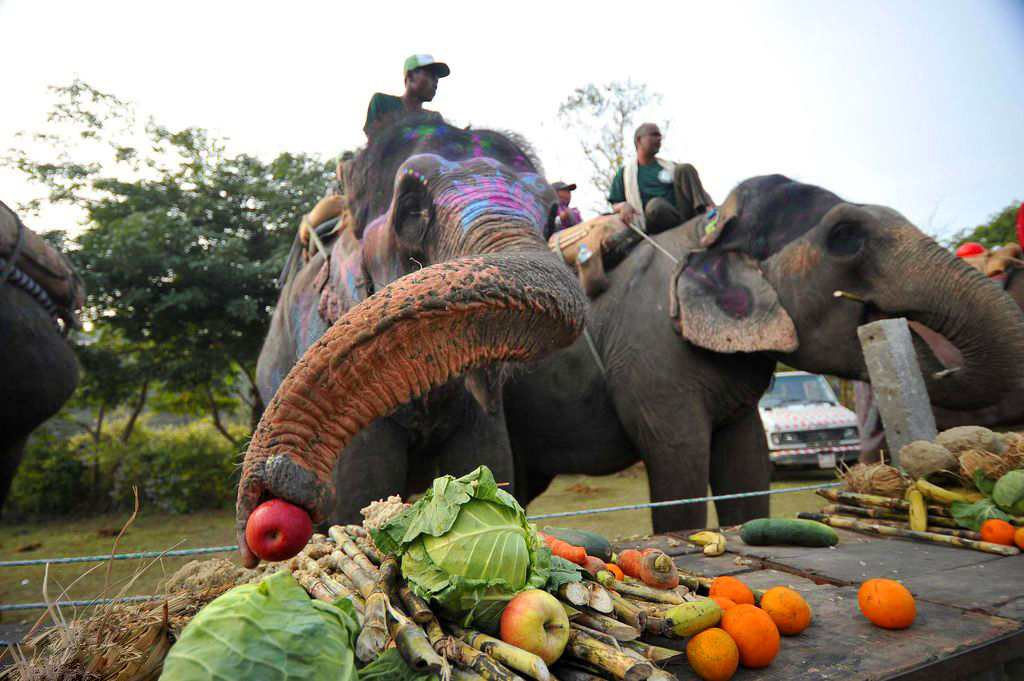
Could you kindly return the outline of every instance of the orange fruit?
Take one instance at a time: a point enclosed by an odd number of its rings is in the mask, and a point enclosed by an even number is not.
[[[705,630],[692,637],[686,645],[686,655],[692,669],[703,681],[726,681],[734,676],[739,660],[739,653],[736,643],[729,634],[720,628],[714,627]]]
[[[909,591],[901,583],[888,579],[877,578],[866,581],[860,588],[858,594],[858,601],[861,612],[874,624],[880,627],[891,629],[900,629],[908,627],[914,621],[916,614],[916,603]]]
[[[749,588],[737,578],[729,576],[721,576],[714,579],[709,589],[709,596],[713,598],[716,596],[724,596],[732,600],[737,604],[747,604],[754,605],[755,602],[753,594]]]
[[[1024,527],[1020,527],[1015,530],[1014,537],[1014,542],[1020,549],[1024,550]]]
[[[991,518],[983,522],[980,529],[981,540],[993,543],[1013,546],[1015,537],[1015,528],[1009,523],[1003,520],[995,518]]]
[[[751,604],[739,604],[724,613],[719,624],[734,640],[739,651],[739,661],[743,666],[754,668],[767,666],[778,653],[780,645],[780,637],[778,629],[771,617],[764,611]]]
[[[799,593],[786,587],[778,586],[767,590],[762,597],[760,607],[769,615],[782,635],[796,635],[806,629],[811,623],[812,615],[810,607]]]
[[[737,605],[735,601],[728,597],[724,596],[714,596],[710,598],[717,603],[723,612]]]

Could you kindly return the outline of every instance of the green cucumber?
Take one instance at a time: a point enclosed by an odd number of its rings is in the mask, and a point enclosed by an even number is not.
[[[545,526],[542,531],[547,534],[575,546],[583,547],[589,556],[593,556],[607,563],[611,560],[612,551],[611,546],[607,539],[597,533],[570,528]]]
[[[836,545],[839,539],[837,532],[830,526],[811,520],[783,518],[761,518],[746,522],[740,529],[740,537],[746,544],[755,546],[784,544],[814,547],[826,547]]]

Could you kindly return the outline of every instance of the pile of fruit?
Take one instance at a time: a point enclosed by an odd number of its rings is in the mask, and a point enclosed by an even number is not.
[[[842,473],[847,491],[821,490],[817,492],[831,502],[818,513],[800,513],[800,517],[855,531],[934,542],[1009,556],[1016,555],[1024,548],[1024,435],[1017,433],[997,433],[983,427],[965,426],[950,429],[939,434],[933,442],[917,441],[904,446],[898,455],[902,470],[883,464],[858,464]]]

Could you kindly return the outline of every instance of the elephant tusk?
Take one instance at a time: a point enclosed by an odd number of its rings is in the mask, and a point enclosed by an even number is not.
[[[961,370],[961,367],[953,367],[955,368],[950,368],[939,371],[932,374],[932,379],[938,380],[948,376],[953,373]]]
[[[863,303],[868,303],[869,301],[867,299],[852,293],[840,290],[835,290],[833,294],[834,298],[844,298],[853,301]]]

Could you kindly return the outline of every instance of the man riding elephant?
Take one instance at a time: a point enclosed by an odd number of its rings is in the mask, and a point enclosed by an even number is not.
[[[636,158],[616,171],[607,199],[623,222],[634,225],[651,234],[676,226],[716,205],[703,187],[696,169],[691,164],[678,164],[656,157],[662,142],[662,134],[655,123],[643,123],[634,133]]]
[[[439,79],[450,75],[450,70],[446,63],[436,62],[431,54],[413,54],[405,60],[403,67],[405,90],[401,97],[378,92],[373,95],[368,106],[367,115],[363,130],[369,140],[389,122],[396,117],[417,114],[426,114],[441,122],[441,114],[424,109],[422,104],[432,101],[435,95]]]

